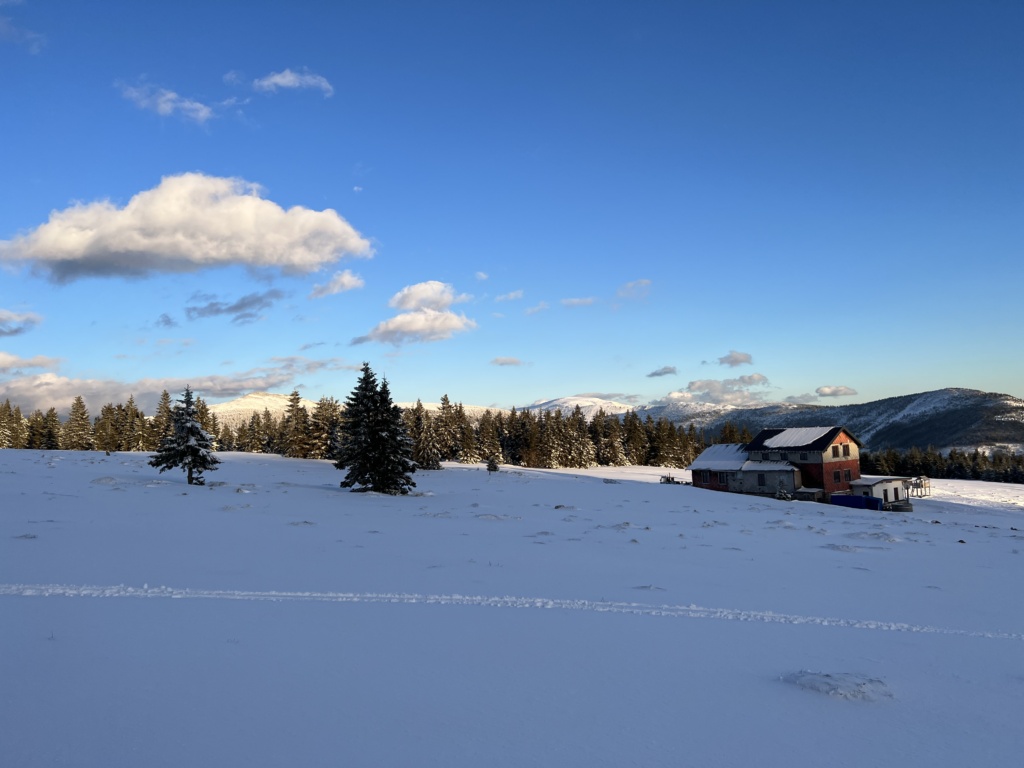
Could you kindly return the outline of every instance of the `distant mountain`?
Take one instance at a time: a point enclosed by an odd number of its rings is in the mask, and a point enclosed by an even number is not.
[[[286,412],[289,401],[290,395],[261,392],[248,394],[231,401],[209,406],[210,412],[216,415],[220,424],[228,426],[233,429],[243,422],[247,423],[253,412],[261,414],[267,409],[275,418],[279,418]],[[304,399],[300,402],[309,412],[317,405],[311,401]]]
[[[496,414],[500,412],[508,412],[504,409],[494,408],[489,408],[484,406],[462,405],[463,409],[470,420],[476,421],[482,416],[484,412],[489,410],[492,414]],[[426,402],[422,403],[425,410],[429,412],[439,411],[441,407],[441,403]],[[417,403],[399,402],[395,404],[404,410],[408,410],[414,408]],[[452,403],[453,406],[458,403]]]
[[[561,410],[564,415],[572,413],[576,406],[580,407],[582,412],[589,422],[600,409],[609,415],[616,415],[637,409],[637,406],[622,403],[614,401],[591,397],[565,397],[543,401],[538,401],[520,410],[543,411]]]
[[[685,427],[691,423],[710,434],[719,432],[727,421],[752,433],[768,427],[845,426],[871,450],[933,446],[941,450],[952,448],[990,450],[1000,448],[1015,452],[1024,451],[1024,400],[1004,394],[987,393],[976,390],[953,388],[890,398],[862,404],[839,406],[803,405],[780,403],[745,408],[704,403],[677,403],[637,406],[591,397],[568,397],[536,402],[520,410],[542,411],[559,409],[567,416],[578,404],[589,421],[601,408],[608,415],[619,415],[634,409],[641,417],[663,418]],[[261,413],[266,409],[278,419],[286,412],[289,396],[283,394],[253,393],[226,403],[210,406],[222,424],[234,427],[250,418],[253,411]],[[486,409],[497,413],[500,409],[463,405],[464,410],[471,419],[478,419]],[[439,410],[440,403],[422,403],[429,412]],[[316,403],[303,399],[302,404],[311,412]],[[415,403],[397,403],[405,409],[414,407]]]
[[[863,404],[839,406],[804,405],[779,403],[747,408],[703,403],[676,403],[640,406],[633,408],[641,417],[666,418],[675,424],[686,425],[691,423],[709,433],[716,433],[728,422],[754,433],[765,427],[842,425],[846,427],[871,450],[933,446],[941,450],[952,448],[989,450],[1001,448],[1013,451],[1024,451],[1024,400],[1004,394],[987,393],[976,390],[953,388],[890,398]],[[564,412],[571,411],[576,398],[562,398],[538,403],[528,407],[539,410],[561,408]],[[620,413],[631,408],[611,401],[595,401],[591,408],[603,407],[607,413]],[[612,410],[621,405],[623,410]]]
[[[253,412],[261,414],[267,409],[277,420],[284,415],[288,406],[290,395],[271,393],[251,393],[231,401],[209,406],[209,410],[216,415],[220,424],[234,428],[244,422],[248,422]],[[487,410],[497,413],[500,409],[478,406],[464,405],[463,409],[470,419],[477,420]],[[317,403],[303,398],[301,404],[311,413]],[[429,411],[440,411],[440,403],[423,403],[424,408]],[[416,403],[395,403],[402,409],[412,409]]]

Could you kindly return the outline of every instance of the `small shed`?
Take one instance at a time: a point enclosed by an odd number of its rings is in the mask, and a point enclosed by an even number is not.
[[[863,496],[876,498],[882,500],[883,506],[896,505],[903,505],[909,502],[909,489],[912,479],[905,477],[877,476],[864,476],[850,483],[850,494],[854,496]]]

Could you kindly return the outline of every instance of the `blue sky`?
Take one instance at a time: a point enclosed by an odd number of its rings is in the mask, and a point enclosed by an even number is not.
[[[131,393],[144,405],[188,382],[213,403],[255,390],[345,397],[363,360],[389,379],[396,401],[451,399],[505,407],[561,396],[593,393],[636,404],[665,398],[736,403],[791,401],[843,404],[952,386],[1024,395],[1021,244],[1024,240],[1024,6],[1018,2],[566,2],[466,3],[0,2],[0,394],[25,408],[67,405],[82,393],[92,412]]]

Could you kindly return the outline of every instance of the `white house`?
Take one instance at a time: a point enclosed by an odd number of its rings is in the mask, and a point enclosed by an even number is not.
[[[876,498],[882,500],[883,505],[898,504],[902,505],[909,502],[909,490],[911,479],[904,477],[872,476],[864,476],[850,483],[850,495]]]

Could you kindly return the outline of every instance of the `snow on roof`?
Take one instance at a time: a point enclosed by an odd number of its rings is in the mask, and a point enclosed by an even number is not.
[[[909,480],[911,478],[898,476],[862,476],[860,479],[850,481],[850,486],[867,486],[872,487],[881,483],[896,482],[901,482]]]
[[[795,471],[796,467],[791,463],[783,461],[761,461],[751,460],[744,463],[739,469],[746,471]]]
[[[769,448],[781,448],[803,446],[809,445],[829,432],[835,427],[805,427],[803,428],[788,428],[776,435],[765,440],[764,447]]]
[[[688,469],[694,469],[720,471],[739,470],[747,459],[747,455],[743,444],[716,444],[707,447],[694,461]]]

